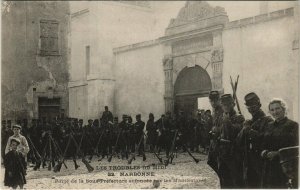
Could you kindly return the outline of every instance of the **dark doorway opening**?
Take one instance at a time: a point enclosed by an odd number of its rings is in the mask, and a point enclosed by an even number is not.
[[[45,119],[48,121],[55,119],[53,118],[59,117],[60,113],[60,106],[61,108],[60,98],[55,98],[51,99],[44,97],[39,97],[38,100],[38,112],[39,118],[45,120]]]

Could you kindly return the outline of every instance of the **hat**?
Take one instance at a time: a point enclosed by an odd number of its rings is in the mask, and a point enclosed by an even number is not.
[[[234,100],[231,94],[225,94],[221,96],[220,101],[221,99],[221,104],[234,102]]]
[[[12,128],[17,128],[22,129],[22,127],[20,125],[16,124],[17,125],[13,125]]]
[[[15,142],[19,145],[21,143],[19,139],[15,138],[12,138],[10,142],[10,143]]]
[[[136,117],[141,117],[141,114],[137,114]]]
[[[212,100],[218,100],[220,96],[218,91],[210,91],[209,95],[209,99]]]
[[[245,99],[245,105],[247,106],[251,106],[260,105],[260,100],[258,96],[253,92],[251,92],[247,94],[244,99]]]
[[[299,155],[299,146],[292,146],[294,147],[289,147],[283,148],[279,150],[280,162],[281,164],[287,162],[292,161],[290,160],[298,159]]]

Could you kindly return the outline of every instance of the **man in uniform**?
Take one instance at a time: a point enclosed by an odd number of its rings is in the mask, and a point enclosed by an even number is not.
[[[261,105],[259,97],[253,92],[246,94],[245,98],[245,104],[249,112],[252,116],[252,119],[245,121],[243,128],[240,132],[238,136],[238,143],[243,151],[243,157],[244,155],[243,164],[243,175],[246,187],[249,188],[260,188],[261,183],[263,165],[262,161],[260,157],[260,152],[261,152],[260,148],[262,137],[265,131],[267,124],[274,120],[270,116],[266,116],[266,115],[261,109]]]
[[[141,155],[144,150],[144,139],[142,136],[144,135],[143,132],[144,134],[145,121],[144,123],[141,119],[141,114],[137,114],[139,115],[136,115],[136,121],[135,125],[136,133],[136,144],[138,147],[138,144],[141,138],[142,137],[142,139],[138,152],[139,150],[139,155]]]
[[[218,91],[211,91],[209,95],[209,100],[212,107],[213,113],[212,118],[213,116],[213,125],[211,131],[209,132],[210,138],[210,146],[208,155],[208,159],[207,163],[219,176],[218,167],[218,150],[219,148],[218,139],[220,135],[221,128],[221,124],[223,113],[222,106],[221,108],[220,101],[220,96]]]
[[[244,186],[243,178],[242,161],[242,155],[238,148],[237,143],[237,137],[239,133],[243,126],[244,118],[242,115],[238,115],[234,109],[235,104],[233,98],[231,94],[225,94],[221,96],[221,105],[224,112],[223,114],[221,130],[220,137],[219,162],[219,174],[221,182],[221,188],[243,188]]]
[[[104,123],[109,121],[112,122],[113,122],[113,114],[109,111],[108,106],[105,106],[105,111],[103,113],[101,118]]]

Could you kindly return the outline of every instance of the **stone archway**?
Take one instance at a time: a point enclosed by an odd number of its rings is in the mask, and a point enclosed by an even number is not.
[[[222,93],[223,91],[222,79],[223,65],[223,54],[222,31],[228,22],[228,17],[224,8],[220,7],[213,7],[204,1],[199,1],[193,2],[187,1],[185,5],[179,12],[175,19],[171,19],[168,27],[166,28],[164,37],[160,38],[160,41],[163,45],[164,56],[163,63],[165,78],[165,92],[164,96],[165,104],[165,112],[169,111],[173,113],[182,108],[187,111],[191,111],[197,108],[197,98],[203,96],[207,96],[210,90],[216,90]],[[196,85],[201,83],[205,85],[201,87]]]
[[[200,97],[208,96],[208,95],[212,88],[212,83],[209,74],[201,67],[197,65],[193,67],[185,67],[179,74],[176,80],[174,87],[174,111],[176,114],[180,110],[184,111],[186,113],[195,113],[197,109],[197,99]]]

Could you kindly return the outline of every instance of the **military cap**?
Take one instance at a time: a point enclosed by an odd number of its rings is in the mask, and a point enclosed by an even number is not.
[[[210,91],[209,95],[209,99],[211,100],[215,100],[219,99],[220,95],[218,91]]]
[[[10,143],[15,142],[19,145],[21,143],[19,139],[15,138],[12,138],[10,142]]]
[[[234,102],[233,98],[231,94],[225,94],[223,95],[222,95],[220,99],[222,104],[227,103],[229,103]]]
[[[141,114],[137,114],[136,117],[141,117]]]
[[[280,162],[281,164],[287,162],[292,161],[290,160],[298,159],[299,155],[299,146],[292,146],[294,147],[289,147],[283,148],[279,150]]]
[[[20,125],[16,124],[17,125],[13,125],[12,128],[17,128],[22,129],[22,127]]]
[[[260,105],[260,100],[258,96],[253,92],[251,92],[247,94],[244,99],[245,99],[245,105],[248,106]]]

